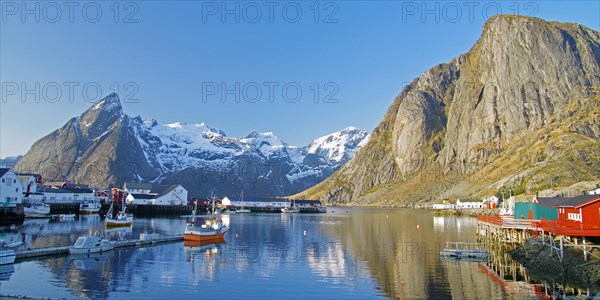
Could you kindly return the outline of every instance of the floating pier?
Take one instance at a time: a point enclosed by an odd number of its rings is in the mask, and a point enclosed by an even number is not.
[[[36,248],[37,249],[24,250],[16,251],[16,259],[17,261],[21,260],[38,258],[40,257],[60,255],[65,255],[69,254],[69,250],[70,246],[62,246],[60,247]],[[167,243],[183,241],[183,235],[178,235],[176,236],[172,236],[160,237],[148,239],[141,239],[121,241],[117,241],[114,246],[115,249],[121,248],[136,247],[148,246]]]

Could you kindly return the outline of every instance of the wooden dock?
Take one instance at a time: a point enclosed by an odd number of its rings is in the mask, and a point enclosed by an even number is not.
[[[42,257],[62,255],[68,255],[70,246],[60,246],[62,247],[57,247],[39,248],[26,250],[16,251],[16,260],[19,261],[28,259],[32,259]],[[117,241],[114,247],[116,249],[120,248],[137,247],[149,246],[167,243],[183,241],[183,235],[179,235],[175,236],[169,236],[143,240],[142,239],[121,241]]]

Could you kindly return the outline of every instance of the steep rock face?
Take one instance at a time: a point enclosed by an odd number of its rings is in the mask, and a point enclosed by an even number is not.
[[[308,197],[317,197],[332,203],[397,203],[407,200],[418,201],[438,199],[453,194],[474,194],[483,193],[518,180],[524,189],[533,189],[544,180],[533,176],[542,177],[540,167],[532,164],[551,166],[567,163],[552,175],[566,177],[576,173],[585,173],[581,176],[591,181],[600,177],[597,160],[599,155],[598,136],[599,126],[594,103],[598,102],[597,89],[600,83],[600,36],[598,32],[576,24],[565,24],[518,16],[494,16],[486,23],[481,37],[469,52],[427,71],[404,88],[388,110],[379,126],[375,129],[369,142],[352,160],[327,180],[300,195]],[[561,137],[568,135],[582,148],[577,156],[586,158],[587,167],[570,158],[568,144],[558,143],[553,148],[537,153],[532,144],[545,129],[557,132],[565,126],[573,127]],[[491,165],[502,168],[505,174],[482,174],[482,170]],[[579,114],[564,114],[573,104],[584,111]]]
[[[119,185],[126,181],[149,181],[159,183],[180,183],[189,190],[191,196],[208,195],[213,192],[219,194],[238,194],[243,190],[248,196],[273,196],[291,194],[307,188],[323,180],[351,158],[367,139],[367,132],[351,127],[318,139],[304,147],[297,147],[286,143],[272,132],[263,133],[253,132],[243,138],[229,138],[221,131],[203,124],[190,124],[184,123],[160,124],[154,120],[142,120],[139,116],[131,118],[123,112],[118,96],[111,94],[93,105],[81,115],[68,121],[63,127],[37,141],[15,168],[19,171],[36,172],[49,179],[70,180],[87,183],[98,188]]]

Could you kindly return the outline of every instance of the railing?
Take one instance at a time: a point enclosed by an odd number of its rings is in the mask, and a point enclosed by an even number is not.
[[[600,225],[594,224],[590,224],[571,222],[567,222],[560,220],[548,221],[550,220],[541,219],[541,229],[545,231],[549,232],[555,235],[580,236],[600,236]]]
[[[504,228],[525,229],[534,230],[538,230],[540,225],[540,220],[517,219],[503,218],[499,216],[495,215],[478,215],[476,220],[483,222],[500,226]]]

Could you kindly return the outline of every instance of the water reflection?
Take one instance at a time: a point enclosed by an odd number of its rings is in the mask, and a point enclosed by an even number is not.
[[[4,282],[2,293],[40,297],[67,298],[167,298],[194,299],[210,290],[227,290],[219,298],[279,298],[290,295],[289,291],[293,288],[293,298],[371,298],[383,296],[393,298],[498,298],[527,296],[536,288],[523,287],[517,288],[509,281],[522,280],[509,265],[509,261],[493,260],[486,262],[443,260],[438,256],[446,241],[475,242],[476,219],[467,217],[434,217],[426,211],[399,209],[395,210],[375,209],[333,209],[338,212],[316,215],[280,214],[234,214],[226,216],[230,229],[223,242],[209,244],[171,243],[139,248],[116,249],[107,253],[83,257],[63,256],[16,264],[17,271]],[[100,218],[82,219],[58,223],[39,220],[11,228],[3,228],[3,234],[26,235],[30,245],[70,245],[78,236],[99,231],[114,240],[136,238],[143,232],[165,235],[182,234],[186,218],[166,219],[152,219],[136,218],[133,228],[106,229]]]

